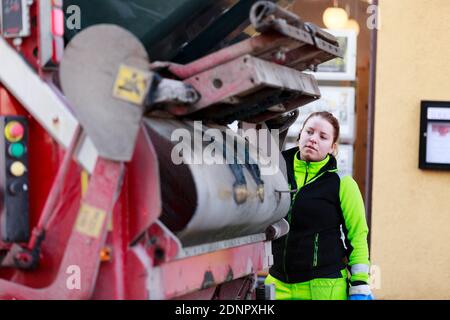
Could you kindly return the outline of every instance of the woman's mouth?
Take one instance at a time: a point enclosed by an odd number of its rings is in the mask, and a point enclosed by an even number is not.
[[[316,149],[310,146],[306,146],[303,148],[309,149],[314,151],[318,151]]]

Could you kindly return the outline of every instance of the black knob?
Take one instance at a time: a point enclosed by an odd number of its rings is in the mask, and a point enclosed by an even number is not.
[[[9,190],[12,195],[17,195],[23,192],[29,191],[28,190],[28,186],[26,183],[19,181],[13,181],[9,186]]]

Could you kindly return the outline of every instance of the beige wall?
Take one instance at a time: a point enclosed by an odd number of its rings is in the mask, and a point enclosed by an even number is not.
[[[420,100],[441,100],[450,101],[450,0],[380,0],[381,26],[378,36],[378,49],[376,83],[375,130],[374,152],[371,261],[380,272],[380,289],[373,291],[378,299],[450,299],[450,172],[432,172],[418,170]]]

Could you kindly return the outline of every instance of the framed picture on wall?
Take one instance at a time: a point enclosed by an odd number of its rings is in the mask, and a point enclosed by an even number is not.
[[[450,170],[450,102],[438,101],[421,101],[421,114],[419,152],[419,168],[424,169],[433,169]]]
[[[343,50],[344,58],[337,58],[318,65],[316,72],[311,72],[316,78],[318,80],[345,81],[353,81],[356,79],[357,35],[355,31],[351,30],[330,30],[324,30],[336,36],[340,46]]]
[[[319,86],[321,94],[321,98],[317,100],[299,108],[299,116],[295,123],[289,128],[288,136],[296,138],[305,120],[310,113],[321,111],[326,111],[330,112],[339,120],[340,128],[340,142],[345,143],[353,143],[355,139],[355,89],[352,87],[343,87]]]

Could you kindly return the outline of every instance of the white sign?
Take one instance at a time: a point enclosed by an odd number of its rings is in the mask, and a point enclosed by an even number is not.
[[[427,109],[427,119],[432,120],[450,120],[450,108],[443,108],[435,107],[431,107]]]

